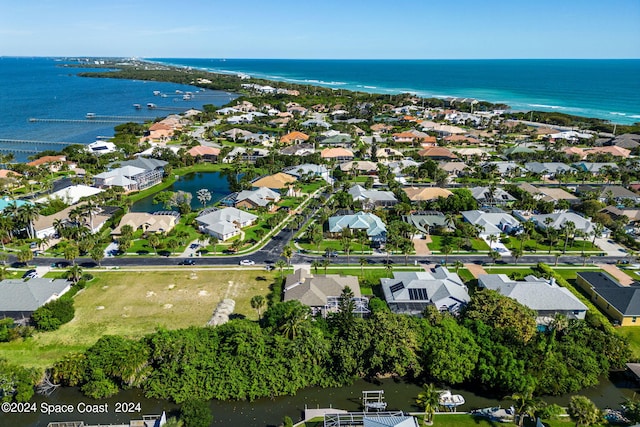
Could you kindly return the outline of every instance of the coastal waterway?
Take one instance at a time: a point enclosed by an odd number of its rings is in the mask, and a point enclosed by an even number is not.
[[[78,73],[97,70],[84,68],[66,67],[65,64],[78,62],[58,60],[51,58],[0,57],[0,149],[2,153],[13,152],[17,161],[22,162],[35,153],[45,150],[61,150],[60,144],[45,145],[41,142],[65,141],[69,143],[84,144],[93,143],[99,136],[112,137],[116,124],[130,121],[139,122],[194,108],[201,109],[204,104],[223,105],[236,98],[235,94],[217,91],[203,91],[197,87],[172,83],[117,79],[91,78],[78,77]],[[179,93],[190,91],[194,95],[186,101]],[[87,119],[87,113],[94,113],[93,119]],[[150,103],[157,107],[151,110],[146,107]],[[140,109],[134,108],[134,104],[141,105]],[[37,140],[38,144],[30,143]]]
[[[388,409],[419,413],[420,409],[415,403],[415,399],[422,389],[420,385],[390,378],[371,382],[360,379],[350,386],[337,388],[324,388],[312,387],[301,390],[294,396],[284,396],[271,399],[265,398],[251,402],[243,401],[211,401],[210,406],[214,419],[212,426],[253,426],[257,427],[276,426],[281,423],[284,416],[290,416],[295,421],[301,420],[305,408],[326,408],[330,407],[354,411],[361,410],[361,398],[363,390],[383,390]],[[37,410],[28,414],[14,415],[3,415],[0,419],[0,427],[41,427],[52,421],[62,421],[83,420],[87,423],[99,423],[108,424],[123,423],[147,414],[158,414],[165,410],[168,415],[176,415],[180,407],[167,401],[145,398],[139,389],[126,390],[109,399],[93,400],[86,397],[76,388],[61,388],[48,397],[37,395],[31,401],[36,404]],[[611,378],[602,378],[598,386],[583,390],[579,393],[590,398],[601,408],[609,407],[618,408],[625,398],[631,397],[639,389],[622,375],[613,374]],[[512,404],[501,396],[487,397],[467,389],[450,389],[455,394],[462,394],[467,402],[457,409],[463,411],[499,405],[505,407]],[[74,413],[56,414],[46,414],[41,411],[42,405],[69,405],[74,409]],[[78,413],[86,405],[106,405],[108,412],[99,414]],[[120,403],[128,403],[139,404],[139,412],[118,413],[114,412]],[[547,402],[567,406],[570,396],[566,395],[555,397],[544,397]]]

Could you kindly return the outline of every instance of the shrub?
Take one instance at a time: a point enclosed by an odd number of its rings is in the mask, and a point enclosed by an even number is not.
[[[73,319],[75,312],[72,299],[63,297],[45,304],[32,313],[32,321],[34,322],[36,329],[43,331],[50,331],[57,330],[61,325],[66,323]]]

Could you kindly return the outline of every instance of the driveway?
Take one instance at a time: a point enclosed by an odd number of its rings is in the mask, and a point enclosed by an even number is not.
[[[619,269],[617,266],[609,264],[595,264],[595,265],[608,273],[617,280],[618,280],[621,285],[625,286],[629,286],[634,283],[634,279]]]
[[[471,263],[467,263],[463,265],[463,268],[466,268],[472,274],[474,278],[476,278],[480,275],[484,274],[488,274],[484,268],[480,265],[475,264]]]
[[[431,240],[430,236],[426,236],[426,238],[425,239],[418,237],[413,239],[413,243],[415,251],[415,255],[418,256],[422,256],[431,255],[431,252],[427,245]]]
[[[603,238],[596,238],[595,243],[599,248],[609,256],[619,256],[621,259],[627,256],[626,249],[622,246],[609,239]]]

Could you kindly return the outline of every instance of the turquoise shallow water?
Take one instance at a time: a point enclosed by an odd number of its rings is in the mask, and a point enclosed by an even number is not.
[[[315,84],[329,87],[381,93],[411,92],[424,96],[444,97],[449,96],[470,97],[493,102],[504,102],[516,110],[532,110],[555,111],[589,117],[596,117],[622,124],[640,123],[640,60],[278,60],[256,59],[184,59],[156,58],[152,61],[230,73],[245,73],[252,76],[290,82]]]

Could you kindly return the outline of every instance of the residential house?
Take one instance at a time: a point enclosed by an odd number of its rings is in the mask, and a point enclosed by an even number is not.
[[[319,127],[327,129],[331,128],[331,124],[323,120],[319,119],[310,119],[300,123],[301,126],[309,128],[312,127]]]
[[[369,175],[373,174],[377,174],[378,170],[378,165],[376,162],[366,161],[351,161],[344,163],[342,163],[338,166],[342,172],[350,172],[360,174],[365,174]]]
[[[337,274],[319,275],[314,275],[304,268],[297,268],[294,273],[286,276],[284,291],[284,302],[295,300],[311,308],[312,314],[325,316],[330,313],[334,313],[339,312],[340,298],[345,288],[349,288],[353,294],[353,310],[354,314],[363,315],[369,313],[368,306],[368,299],[362,297],[357,276],[346,276]]]
[[[94,142],[87,145],[85,149],[89,152],[93,154],[100,155],[105,154],[112,153],[117,151],[117,147],[114,143],[107,141],[99,140]]]
[[[344,163],[353,160],[355,156],[352,151],[344,148],[327,148],[321,151],[321,158],[327,160],[331,161],[335,161],[339,163]]]
[[[567,222],[571,222],[575,225],[575,229],[587,235],[593,234],[595,229],[594,224],[592,221],[574,212],[559,212],[561,213],[543,214],[533,215],[529,218],[539,229],[544,230],[549,227],[555,230],[561,230]],[[526,217],[519,211],[514,211],[513,213],[515,217],[525,220]],[[605,235],[610,231],[604,229],[603,234]]]
[[[164,176],[164,172],[165,168],[168,164],[168,162],[163,160],[147,157],[138,156],[134,159],[120,162],[115,162],[110,165],[114,166],[118,164],[119,168],[118,174],[133,180],[136,184],[137,190],[142,190],[161,183]],[[142,169],[142,173],[136,173],[135,169]],[[127,169],[128,168],[136,168],[134,169]]]
[[[407,195],[411,202],[415,202],[430,201],[438,199],[440,197],[447,198],[453,194],[450,190],[438,187],[406,187],[402,189]]]
[[[315,148],[313,144],[307,143],[303,143],[301,144],[293,145],[282,148],[279,152],[284,155],[303,157],[315,153]]]
[[[563,315],[570,319],[584,319],[588,308],[568,289],[557,285],[554,278],[550,280],[538,278],[532,275],[526,276],[523,281],[514,281],[505,274],[483,274],[478,276],[478,287],[496,291],[502,295],[516,300],[521,304],[534,310],[537,316],[536,321],[537,325],[550,325],[557,314]]]
[[[496,188],[490,187],[479,186],[470,188],[469,189],[473,196],[481,206],[503,206],[514,202],[517,199],[501,188],[495,187]]]
[[[486,238],[492,235],[498,237],[503,233],[508,234],[515,233],[521,229],[521,225],[519,221],[511,215],[505,212],[499,210],[486,212],[487,211],[475,210],[461,212],[461,213],[465,221],[475,226],[479,229],[479,237]]]
[[[515,162],[511,161],[493,161],[482,164],[482,168],[486,170],[494,170],[502,176],[521,176],[522,172],[522,168]]]
[[[173,211],[174,214],[157,213],[153,214],[144,212],[129,212],[122,217],[118,225],[111,233],[112,236],[120,236],[122,233],[122,227],[126,225],[130,226],[134,231],[141,230],[147,234],[168,233],[175,227],[180,215]]]
[[[383,133],[387,133],[393,130],[393,126],[388,124],[380,123],[376,123],[370,127],[371,131],[374,132]]]
[[[434,228],[441,227],[447,227],[451,225],[447,223],[447,218],[442,212],[432,211],[423,211],[419,212],[415,212],[403,217],[403,221],[404,221],[413,226],[420,232],[429,235]]]
[[[234,141],[241,140],[242,138],[250,136],[252,132],[242,129],[237,128],[233,128],[221,133],[221,135],[229,140]]]
[[[459,134],[455,134],[444,137],[443,140],[450,144],[456,145],[465,144],[480,144],[481,142],[480,140],[472,136],[467,134],[463,135]]]
[[[282,171],[297,178],[301,180],[320,178],[324,180],[329,183],[333,183],[333,178],[331,178],[329,170],[324,165],[308,164],[304,164],[293,166],[287,167]]]
[[[64,226],[71,224],[70,214],[74,210],[84,205],[79,204],[64,209],[54,214],[46,216],[40,215],[33,223],[34,230],[37,238],[53,237],[57,235],[56,224],[59,222]],[[112,216],[112,212],[105,208],[100,207],[95,209],[93,215],[88,215],[80,219],[83,223],[89,229],[92,234],[97,234]]]
[[[262,187],[273,189],[280,189],[287,188],[298,180],[294,176],[281,172],[275,174],[263,177],[256,180],[250,185],[257,188]]]
[[[381,160],[395,160],[402,159],[404,156],[402,152],[393,148],[385,147],[386,148],[381,148],[376,151],[376,157]]]
[[[269,155],[269,151],[266,149],[255,148],[245,147],[234,147],[229,153],[223,160],[224,163],[231,163],[238,159],[244,162],[254,164],[257,159],[265,157]]]
[[[589,155],[606,154],[610,155],[614,157],[627,158],[630,156],[631,151],[627,149],[613,145],[615,146],[593,147],[588,148],[568,147],[572,150],[562,150],[569,154],[574,154],[578,155],[582,159],[586,159]]]
[[[554,141],[560,139],[566,140],[571,143],[576,143],[582,140],[587,139],[592,139],[594,135],[587,133],[582,133],[575,131],[571,130],[567,131],[558,132],[547,135],[550,141]]]
[[[543,177],[553,179],[557,173],[562,173],[573,172],[576,170],[568,165],[564,163],[556,162],[547,162],[543,163],[539,162],[529,162],[524,165],[526,170],[533,174],[539,175]]]
[[[287,145],[296,144],[300,144],[305,142],[309,140],[309,135],[298,131],[294,131],[283,135],[280,139],[280,143]]]
[[[328,136],[322,138],[319,143],[325,146],[348,147],[352,146],[353,140],[350,134],[338,133],[336,134],[332,134]]]
[[[206,210],[199,216],[195,218],[200,231],[215,237],[221,241],[225,241],[237,235],[241,234],[241,229],[251,225],[258,219],[258,216],[252,214],[233,207],[227,207],[225,208],[212,211]]]
[[[20,178],[24,177],[19,173],[12,170],[4,169],[0,169],[0,186],[7,188],[12,188],[18,186],[20,183]]]
[[[253,209],[261,207],[266,207],[270,204],[276,204],[280,199],[280,194],[266,187],[261,187],[254,190],[244,190],[237,193],[234,199],[234,207],[238,208]]]
[[[79,202],[83,198],[87,198],[103,192],[105,190],[85,185],[73,185],[54,192],[44,197],[36,200],[36,203],[46,203],[53,199],[58,199],[69,205],[73,205]]]
[[[450,177],[459,177],[463,175],[465,170],[469,169],[469,166],[466,165],[466,163],[458,161],[450,161],[444,162],[439,163],[439,168],[447,172]]]
[[[448,149],[443,147],[428,147],[418,152],[418,155],[423,158],[427,158],[438,161],[441,160],[453,160],[459,158],[455,154]]]
[[[52,172],[57,172],[61,170],[64,164],[68,165],[71,170],[75,167],[75,163],[69,162],[66,160],[66,156],[62,155],[55,155],[53,156],[43,156],[35,160],[28,162],[26,165],[40,168],[44,168]]]
[[[162,122],[158,122],[151,125],[149,129],[141,139],[142,142],[146,142],[165,143],[173,137],[175,131],[174,127]]]
[[[376,207],[388,207],[396,205],[398,201],[392,191],[368,190],[359,185],[354,185],[347,191],[352,197],[354,201],[360,201],[365,209],[370,210]]]
[[[640,135],[636,134],[623,134],[615,137],[612,142],[613,145],[630,150],[637,149],[640,145]]]
[[[596,305],[618,324],[622,326],[640,326],[640,287],[636,286],[623,286],[606,272],[577,272],[576,285],[580,287],[589,297],[592,302]]]
[[[381,243],[386,241],[386,227],[382,220],[377,216],[371,213],[359,212],[355,214],[334,216],[329,218],[329,232],[336,234],[341,232],[345,229],[356,230],[364,230],[372,242]]]
[[[565,200],[572,204],[580,202],[580,199],[574,195],[566,191],[559,187],[536,187],[528,183],[522,183],[517,187],[530,194],[536,200],[541,200],[547,202],[552,202],[556,203],[562,200]]]
[[[443,266],[438,266],[427,271],[411,272],[393,272],[393,278],[381,278],[381,284],[385,299],[392,312],[396,313],[414,315],[421,315],[427,306],[435,306],[439,311],[456,313],[470,301],[468,290],[464,283],[456,273],[451,272]]]
[[[56,300],[71,289],[72,282],[65,280],[45,278],[33,278],[28,280],[16,279],[7,279],[0,281],[0,312],[0,318],[12,318],[17,323],[21,325],[29,325],[31,314],[46,303]]]
[[[143,169],[130,166],[118,168],[98,174],[93,177],[93,182],[96,187],[100,188],[121,187],[126,192],[136,191],[140,190],[136,178],[143,176],[145,172]]]
[[[607,169],[612,170],[617,170],[619,169],[617,164],[609,162],[601,162],[597,163],[591,162],[580,162],[578,163],[574,163],[571,165],[578,170],[590,173],[594,175],[599,175],[607,172]]]
[[[604,203],[610,203],[612,200],[620,204],[627,200],[628,200],[634,203],[640,203],[640,195],[621,186],[615,185],[596,186],[586,185],[579,185],[576,191],[580,194],[587,194],[591,193],[595,194],[598,200]]]
[[[200,161],[205,161],[214,163],[217,162],[220,153],[220,149],[218,148],[200,145],[193,147],[187,151],[188,154]]]

